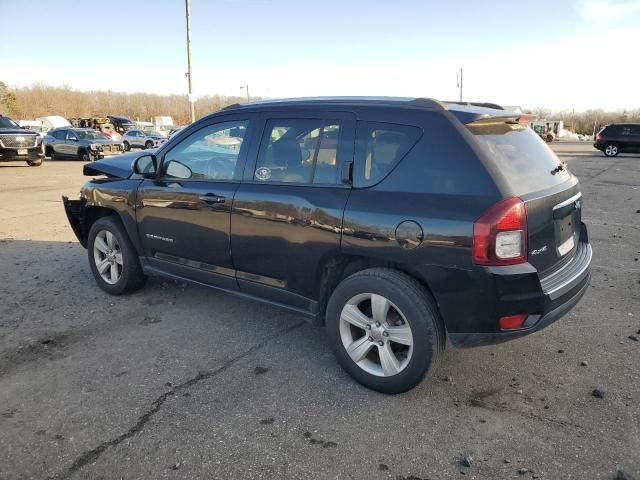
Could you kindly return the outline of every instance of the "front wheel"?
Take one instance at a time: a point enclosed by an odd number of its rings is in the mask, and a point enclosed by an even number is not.
[[[327,305],[326,326],[329,338],[339,363],[356,381],[371,389],[385,393],[401,393],[409,390],[419,384],[437,362],[445,346],[444,328],[434,300],[426,289],[410,276],[392,269],[376,268],[359,272],[343,280],[334,291]]]
[[[92,160],[90,153],[86,150],[80,150],[78,154],[79,159],[83,161],[84,162],[88,162]]]
[[[124,142],[124,151],[126,152],[130,151],[131,147],[129,143],[128,142]]]
[[[42,159],[37,159],[39,160],[28,160],[27,162],[28,166],[32,167],[35,166],[41,166],[43,161]]]
[[[101,289],[113,295],[118,295],[131,292],[143,286],[147,279],[142,270],[138,256],[124,228],[118,218],[113,216],[99,218],[92,226],[88,238],[87,247],[90,266],[95,279]]]
[[[605,156],[610,157],[614,157],[618,155],[619,153],[619,148],[617,144],[611,143],[607,143],[604,148],[604,152]]]
[[[149,149],[153,148],[153,143],[151,141],[147,141],[145,144],[145,149]]]

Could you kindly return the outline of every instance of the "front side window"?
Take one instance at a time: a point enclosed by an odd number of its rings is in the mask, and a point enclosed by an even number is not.
[[[53,132],[53,137],[56,139],[61,140],[65,140],[67,133],[67,131],[65,130],[59,130],[61,131],[57,131]]]
[[[413,126],[382,123],[376,122],[358,122],[356,137],[356,161],[354,173],[354,182],[357,187],[364,187],[374,185],[383,179],[417,142],[422,134],[421,129]]]
[[[170,176],[173,171],[187,172],[180,175],[180,178],[195,180],[233,180],[238,158],[248,125],[248,121],[231,121],[207,126],[195,132],[172,148],[164,157],[163,170],[165,175]],[[173,167],[169,164],[176,163]],[[185,166],[188,170],[181,168]]]
[[[254,177],[257,182],[269,182],[331,184],[336,184],[338,165],[337,159],[340,130],[340,123],[336,120],[310,119],[272,119],[267,122],[262,140]]]

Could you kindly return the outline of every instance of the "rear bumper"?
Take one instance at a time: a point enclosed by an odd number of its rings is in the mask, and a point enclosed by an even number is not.
[[[523,278],[500,277],[504,272],[494,271],[498,294],[497,302],[499,306],[497,313],[491,322],[494,331],[484,332],[449,332],[449,338],[455,347],[470,347],[500,343],[534,333],[550,325],[570,311],[580,300],[587,290],[590,282],[590,266],[593,254],[592,249],[586,237],[586,228],[583,227],[583,234],[573,259],[557,271],[537,282],[539,286],[535,291],[522,291],[517,287]],[[501,331],[497,328],[499,316],[525,313],[529,315],[523,327],[517,330]],[[530,278],[525,284],[534,285]],[[510,289],[509,284],[516,285]],[[531,276],[525,273],[524,278]]]
[[[44,158],[43,148],[39,146],[35,147],[27,148],[27,155],[18,155],[18,149],[10,148],[0,147],[0,162],[9,161],[30,161],[42,159]]]

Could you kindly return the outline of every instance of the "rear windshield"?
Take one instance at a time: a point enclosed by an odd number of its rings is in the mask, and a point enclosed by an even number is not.
[[[507,180],[517,195],[528,193],[545,189],[563,183],[571,177],[566,169],[551,174],[561,163],[555,154],[533,130],[524,126],[501,123],[500,124],[470,125],[466,126],[474,135],[481,147],[495,164]]]

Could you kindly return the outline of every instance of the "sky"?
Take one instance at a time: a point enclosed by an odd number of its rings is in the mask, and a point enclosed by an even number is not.
[[[608,110],[640,109],[640,0],[513,0],[509,1],[327,0],[320,2],[293,0],[191,0],[192,59],[194,94],[245,95],[240,85],[249,85],[250,95],[273,98],[330,95],[422,96],[445,100],[458,99],[456,72],[463,67],[463,99],[561,111],[600,108]],[[14,87],[34,84],[67,85],[74,89],[187,94],[185,0],[94,1],[0,0],[2,27],[0,35],[0,80]]]

